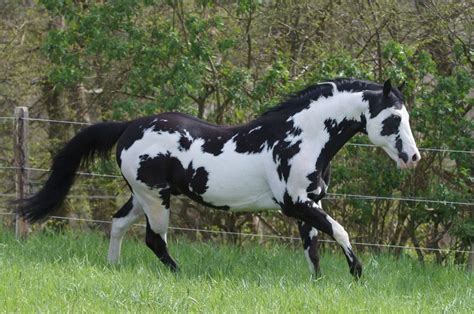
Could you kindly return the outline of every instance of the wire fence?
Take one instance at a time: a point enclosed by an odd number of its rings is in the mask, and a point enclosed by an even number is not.
[[[249,233],[241,232],[234,232],[218,230],[211,230],[195,228],[176,227],[172,226],[167,229],[172,230],[190,232],[196,232],[216,234],[225,235],[229,235],[245,237],[252,237],[269,239],[280,240],[301,241],[300,237],[285,236],[266,234]],[[435,251],[449,253],[474,253],[474,251],[451,249],[433,248],[412,246],[408,246],[385,244],[371,243],[351,241],[351,244],[361,246],[385,248],[409,250],[431,251]],[[72,217],[54,216],[50,216],[47,218],[51,219],[73,221],[103,224],[112,224],[112,221]],[[336,241],[327,239],[318,239],[319,242],[336,244]],[[9,215],[13,215],[13,213],[5,212],[0,212],[0,215],[6,216]],[[135,224],[133,226],[146,227],[146,224]]]
[[[22,118],[23,120],[39,122],[53,123],[73,125],[82,125],[87,126],[95,123],[84,122],[80,121],[62,120],[58,120],[43,118]],[[419,148],[419,151],[432,152],[449,153],[470,154],[474,154],[474,150],[459,150],[447,148],[425,148],[421,147],[423,148]],[[372,144],[358,143],[349,143],[345,145],[351,146],[362,147],[378,147]],[[11,116],[0,116],[0,120],[14,120],[15,118]]]
[[[437,204],[450,205],[457,205],[472,206],[474,203],[469,201],[440,200],[436,200],[425,198],[401,197],[383,196],[362,195],[354,194],[328,193],[329,199],[338,199],[343,198],[347,199],[370,200],[386,200],[408,202],[416,202]],[[78,125],[90,125],[93,123],[64,120],[57,120],[41,118],[23,118],[24,120],[54,123]],[[459,150],[435,148],[420,148],[420,150],[435,152],[443,152],[456,153],[473,154],[474,151]],[[119,175],[87,172],[77,172],[78,175],[95,177],[112,178],[123,178]],[[4,166],[0,165],[0,169],[6,169],[17,170],[19,169],[40,172],[50,172],[50,169],[27,167],[24,168],[11,166]],[[350,143],[348,145],[363,147],[376,147],[372,144]],[[7,120],[13,120],[14,117],[2,116],[0,119]]]
[[[474,202],[455,201],[445,200],[437,200],[421,198],[415,198],[393,197],[383,196],[361,195],[355,194],[333,193],[328,193],[326,197],[322,200],[337,200],[341,199],[356,200],[361,200],[370,201],[383,200],[405,202],[411,202],[426,203],[448,205],[454,205],[473,206]],[[68,195],[68,197],[73,198],[83,198],[110,199],[119,198],[122,196],[102,195],[91,195],[87,196],[73,195]],[[4,194],[0,193],[0,197],[14,197],[16,194]]]
[[[40,172],[51,172],[51,170],[49,169],[40,168],[28,167],[24,167],[6,166],[0,165],[0,169],[11,170],[26,170]],[[119,175],[107,174],[88,172],[77,172],[76,174],[78,175],[96,177],[117,178],[121,178],[123,177]]]
[[[414,202],[438,204],[472,206],[474,203],[469,200],[437,200],[426,198],[402,197],[365,195],[336,193],[329,193],[326,199],[333,200],[341,199],[364,200],[368,201],[379,200],[384,200],[404,202]],[[252,237],[267,238],[296,241],[301,239],[296,237],[262,234],[247,233],[223,231],[200,229],[177,227],[170,227],[169,229],[173,230],[231,235],[246,237]],[[473,251],[444,249],[384,244],[357,242],[353,242],[354,245],[388,248],[428,251],[450,252],[463,253],[473,253]],[[25,120],[38,122],[85,126],[94,124],[86,122],[63,120],[57,120],[42,118],[21,118]],[[445,153],[474,154],[473,150],[459,150],[447,148],[419,148],[420,151]],[[104,223],[109,224],[113,222],[109,221],[99,220],[72,217],[50,216],[49,218],[54,219],[86,222],[95,223]],[[115,199],[121,197],[112,195],[69,195],[68,198],[87,199]],[[0,169],[9,170],[27,170],[37,172],[50,172],[50,169],[30,167],[22,167],[6,166],[0,165]],[[88,172],[77,172],[78,175],[84,176],[108,178],[114,179],[123,177],[119,175]],[[373,148],[377,146],[372,144],[356,143],[348,143],[349,146]],[[16,117],[4,116],[0,116],[0,121],[13,121]],[[0,193],[0,197],[8,197],[15,198],[17,194],[9,193]],[[320,242],[335,243],[335,241],[321,239]],[[4,212],[0,212],[0,215],[13,215],[13,213]],[[138,225],[143,227],[145,225]]]

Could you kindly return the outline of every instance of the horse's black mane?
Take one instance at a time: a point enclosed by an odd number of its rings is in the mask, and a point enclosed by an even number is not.
[[[339,91],[351,91],[355,92],[367,90],[382,90],[383,85],[369,81],[350,78],[338,78],[329,80],[309,86],[303,90],[289,96],[288,98],[278,105],[265,111],[262,115],[263,116],[271,114],[294,109],[296,104],[305,104],[322,96],[327,97],[332,95],[333,86],[330,84],[322,84],[325,83],[334,83]],[[391,90],[401,99],[403,99],[403,95],[395,87]]]

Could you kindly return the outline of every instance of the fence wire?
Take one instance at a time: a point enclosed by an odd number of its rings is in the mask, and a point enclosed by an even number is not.
[[[406,202],[412,202],[437,204],[448,205],[454,205],[473,206],[474,202],[463,201],[445,200],[437,200],[425,198],[403,197],[382,196],[364,195],[355,194],[335,193],[327,193],[328,197],[323,199],[330,200],[344,199],[361,200],[367,200],[371,201],[378,200],[384,200]],[[20,169],[27,170],[43,172],[50,172],[49,169],[34,168],[26,167],[24,168],[11,166],[0,166],[0,169],[11,170],[16,170]],[[95,173],[85,172],[77,172],[77,175],[81,175],[95,177],[118,178],[122,178],[122,176],[106,174]],[[104,198],[108,197],[112,198],[112,196],[105,195]]]
[[[6,166],[1,166],[0,164],[0,169],[11,170],[26,170],[40,172],[51,172],[51,170],[49,169],[40,168],[26,167]],[[118,178],[122,178],[122,176],[109,174],[105,174],[89,172],[78,172],[75,174],[79,175],[88,176],[99,177]]]
[[[282,240],[301,241],[301,238],[297,237],[273,235],[267,234],[246,233],[240,232],[235,232],[194,228],[176,227],[171,226],[167,229],[173,230],[191,232],[197,232],[226,235],[232,235],[246,237],[253,237]],[[351,241],[351,244],[356,245],[373,247],[392,248],[408,250],[434,251],[452,253],[465,253],[474,254],[474,251],[451,249],[432,248],[412,246],[406,246],[386,244],[371,243]],[[74,217],[52,216],[47,217],[51,219],[86,222],[93,223],[112,224],[112,221],[81,218]],[[317,239],[320,242],[336,244],[337,241],[325,239]],[[0,215],[14,215],[14,213],[4,212],[0,212]],[[133,226],[146,227],[144,224],[133,224]]]
[[[21,118],[24,120],[40,122],[53,123],[63,124],[76,125],[86,125],[86,126],[94,124],[94,123],[66,120],[58,120],[43,118],[33,118],[27,117],[29,118]],[[461,154],[474,154],[474,151],[470,150],[458,150],[446,148],[419,148],[419,151],[434,152],[460,153]],[[362,147],[378,147],[372,144],[358,143],[349,143],[345,145],[351,146]],[[7,116],[2,116],[4,117],[0,117],[0,120],[13,120],[16,118]]]
[[[371,200],[384,200],[413,202],[434,203],[448,205],[461,205],[470,206],[474,205],[472,202],[435,200],[423,198],[400,197],[378,196],[351,194],[328,193],[328,199],[348,199]],[[171,230],[189,231],[232,235],[295,240],[301,240],[298,238],[273,235],[265,235],[246,233],[233,232],[198,229],[175,227],[170,227]],[[353,242],[354,245],[417,250],[468,253],[473,253],[473,251],[442,249],[404,246],[372,243]],[[58,120],[42,118],[23,118],[24,120],[40,122],[87,126],[93,123],[65,120]],[[419,148],[420,151],[468,154],[473,155],[474,151],[458,150],[446,148]],[[69,195],[68,198],[105,199],[114,199],[120,196],[102,195],[90,195],[86,196],[78,195]],[[69,217],[51,216],[52,219],[73,220],[97,223],[111,223],[111,221],[106,221]],[[77,172],[78,175],[109,178],[123,178],[117,175],[88,172]],[[16,170],[20,169],[41,172],[50,172],[49,169],[26,167],[25,168],[8,166],[0,166],[0,169],[7,169]],[[377,147],[373,144],[355,143],[348,143],[347,146],[364,147]],[[0,121],[13,121],[16,117],[6,116],[0,116]],[[0,193],[1,197],[15,197],[15,194],[4,194]],[[319,240],[322,242],[334,243],[336,241],[330,240]],[[12,213],[0,212],[1,215],[12,215]]]

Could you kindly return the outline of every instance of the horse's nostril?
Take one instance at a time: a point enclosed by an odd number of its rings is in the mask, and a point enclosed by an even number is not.
[[[418,154],[414,154],[412,157],[412,161],[414,162],[418,161]]]

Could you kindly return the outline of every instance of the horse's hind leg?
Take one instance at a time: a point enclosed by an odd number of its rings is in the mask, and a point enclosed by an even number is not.
[[[298,220],[298,227],[300,235],[302,240],[304,252],[306,257],[311,274],[317,277],[320,275],[320,264],[319,251],[318,238],[317,240],[318,233],[317,229],[312,226],[308,223]]]
[[[146,242],[147,246],[151,249],[160,260],[164,264],[168,267],[173,271],[177,271],[178,269],[177,265],[168,252],[167,248],[166,237],[166,233],[163,235],[159,233],[154,232],[149,222],[147,220],[146,235]]]
[[[169,205],[170,207],[170,194],[169,189],[163,188],[153,195],[149,195],[147,191],[139,195],[139,201],[142,205],[147,219],[146,236],[145,241],[148,246],[160,260],[163,263],[173,271],[178,269],[177,265],[168,252],[166,238],[168,228],[170,212]]]
[[[143,215],[143,211],[141,207],[136,200],[135,201],[132,195],[129,200],[114,214],[113,218],[111,231],[109,248],[108,255],[108,261],[111,263],[117,263],[120,257],[121,245],[124,234],[128,231],[130,227],[140,219]]]

